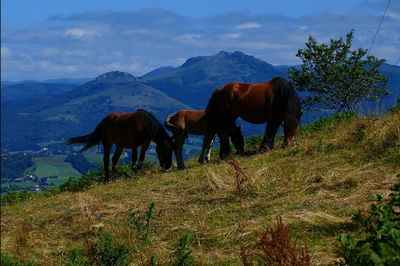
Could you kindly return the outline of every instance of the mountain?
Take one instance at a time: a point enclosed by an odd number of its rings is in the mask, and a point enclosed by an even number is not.
[[[209,56],[201,56],[190,58],[181,66],[172,70],[156,75],[144,75],[143,78],[152,86],[164,92],[168,95],[198,108],[205,108],[208,98],[215,89],[233,81],[244,82],[263,82],[270,79],[275,76],[288,76],[285,72],[274,68],[273,66],[261,60],[238,51],[232,53],[221,51],[215,55]]]
[[[171,66],[168,66],[164,67],[160,67],[153,70],[140,77],[142,79],[148,79],[154,77],[171,72],[174,70],[175,70],[175,68]]]
[[[91,132],[100,120],[110,112],[119,111],[132,112],[139,108],[143,108],[152,112],[160,119],[164,119],[166,115],[180,109],[191,107],[170,97],[127,73],[115,71],[100,75],[95,79],[64,93],[56,95],[48,95],[38,98],[34,98],[2,104],[2,126],[1,139],[2,149],[23,149],[24,146],[31,147],[37,142],[55,139],[61,139]]]
[[[74,84],[56,83],[46,83],[31,81],[27,82],[19,83],[14,83],[7,85],[9,83],[2,83],[1,94],[1,103],[22,100],[40,96],[43,95],[60,94],[67,91],[72,90],[78,86]]]

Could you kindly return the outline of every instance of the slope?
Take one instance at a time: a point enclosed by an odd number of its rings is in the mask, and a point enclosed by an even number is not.
[[[400,108],[380,118],[357,118],[353,116],[338,116],[305,126],[299,134],[297,144],[283,150],[277,149],[271,152],[235,158],[249,180],[242,184],[242,190],[238,192],[234,169],[225,162],[218,161],[208,165],[199,165],[191,161],[185,171],[160,172],[156,170],[150,170],[140,178],[120,179],[108,185],[98,184],[83,192],[77,193],[66,192],[50,197],[43,197],[12,206],[3,206],[1,212],[1,249],[14,257],[22,257],[33,260],[41,264],[57,265],[65,261],[69,250],[74,247],[87,245],[97,239],[99,227],[111,233],[116,241],[126,243],[135,265],[142,263],[154,255],[161,266],[170,263],[173,251],[181,235],[188,234],[195,239],[191,247],[195,262],[202,265],[240,265],[240,248],[246,246],[254,247],[260,233],[266,226],[274,223],[276,215],[280,215],[294,237],[301,239],[299,244],[306,243],[311,254],[313,264],[332,264],[335,257],[335,235],[339,232],[352,231],[351,216],[357,210],[369,207],[374,193],[388,194],[390,186],[396,182],[400,173]],[[155,203],[154,213],[150,223],[148,241],[141,241],[130,219],[131,209],[142,216],[151,202]]]

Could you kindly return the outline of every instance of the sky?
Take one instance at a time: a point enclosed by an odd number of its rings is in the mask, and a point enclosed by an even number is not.
[[[1,80],[16,80],[95,77],[103,73],[116,70],[129,72],[135,76],[140,76],[156,68],[164,66],[179,66],[190,57],[215,54],[222,50],[230,52],[239,51],[252,55],[274,65],[291,65],[301,63],[296,56],[297,50],[303,48],[310,34],[323,44],[334,38],[340,38],[354,28],[355,34],[353,48],[369,48],[387,4],[387,0],[230,0],[60,0],[1,0]],[[370,54],[385,59],[391,64],[395,64],[400,56],[400,0],[391,0],[388,10]]]

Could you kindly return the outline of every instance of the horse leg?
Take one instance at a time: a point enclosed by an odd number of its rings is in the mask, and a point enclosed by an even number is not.
[[[242,155],[240,154],[244,154],[244,138],[241,130],[241,126],[234,125],[234,126],[231,130],[231,139],[232,143],[236,150],[237,154]]]
[[[177,162],[177,165],[179,170],[183,170],[185,168],[183,160],[183,148],[185,136],[185,132],[186,131],[182,130],[178,132],[177,131],[174,135],[175,143],[175,154]]]
[[[206,162],[205,156],[206,158],[206,153],[210,148],[210,147],[215,135],[216,134],[210,131],[211,130],[207,130],[204,135],[203,140],[202,149],[198,161],[201,165],[202,164]]]
[[[220,133],[222,134],[218,134],[218,135],[220,139],[220,151],[219,155],[220,159],[223,159],[229,156],[231,152],[231,149],[229,139],[229,135],[228,135],[225,133]]]
[[[139,169],[139,171],[142,167],[143,162],[145,158],[145,154],[148,148],[149,148],[150,142],[150,141],[146,143],[142,145],[141,144],[141,148],[139,158],[137,169]]]
[[[109,167],[111,147],[113,145],[106,143],[103,142],[103,150],[104,148],[103,155],[103,163],[105,174],[105,178],[104,176],[103,182],[108,182],[109,176]]]
[[[211,148],[213,144],[213,140],[211,140],[210,144],[207,148],[205,158],[205,160],[207,163],[210,162],[211,156]]]
[[[267,123],[267,124],[263,140],[260,146],[259,150],[261,151],[272,150],[274,146],[274,142],[275,136],[280,125],[280,123]]]
[[[135,169],[135,165],[138,157],[137,148],[137,147],[133,148],[132,147],[131,162],[132,160],[131,169],[133,172]]]
[[[117,146],[113,156],[112,159],[112,179],[115,179],[115,174],[119,159],[123,151],[123,147]]]

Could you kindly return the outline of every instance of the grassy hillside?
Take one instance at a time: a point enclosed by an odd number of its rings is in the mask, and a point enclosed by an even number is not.
[[[314,264],[332,264],[335,259],[335,234],[353,230],[351,216],[359,209],[366,209],[371,203],[374,194],[388,195],[390,186],[397,182],[400,171],[400,110],[396,109],[381,118],[361,118],[341,116],[334,119],[327,119],[304,127],[297,139],[297,144],[283,150],[279,148],[271,152],[235,158],[248,180],[243,182],[238,191],[235,170],[229,163],[223,161],[201,166],[192,161],[184,171],[160,172],[152,169],[139,178],[120,179],[110,184],[97,184],[83,192],[65,192],[49,197],[42,197],[10,206],[3,206],[1,212],[1,249],[12,257],[20,257],[45,265],[58,265],[64,263],[72,248],[90,246],[99,238],[99,227],[111,234],[116,242],[126,244],[135,265],[147,264],[153,255],[161,266],[171,263],[180,237],[187,233],[193,240],[190,245],[195,262],[202,265],[240,265],[240,247],[254,247],[265,227],[275,224],[276,215],[281,215],[292,236],[300,240],[298,244],[306,243]],[[147,241],[143,240],[143,230],[136,226],[139,217],[143,217],[152,201],[155,209],[150,219]]]

